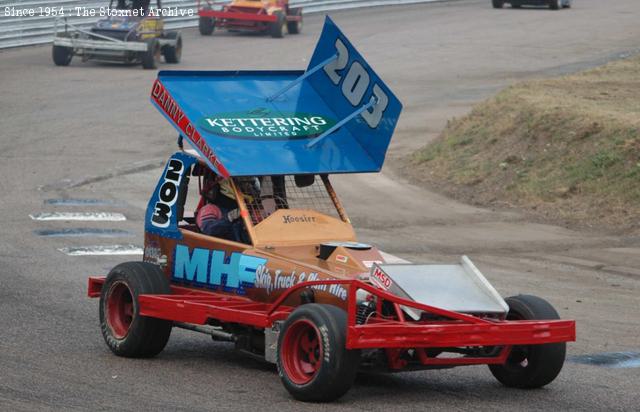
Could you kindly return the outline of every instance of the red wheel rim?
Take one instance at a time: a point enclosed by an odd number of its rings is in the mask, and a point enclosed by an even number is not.
[[[291,324],[287,329],[283,340],[283,344],[280,350],[280,356],[284,370],[287,376],[294,384],[303,385],[311,381],[319,371],[321,366],[323,354],[319,329],[311,321],[304,319],[300,319]]]
[[[113,336],[118,339],[123,339],[127,335],[133,319],[133,299],[132,294],[128,286],[123,282],[116,282],[111,285],[107,295],[106,304],[107,323],[112,332]]]

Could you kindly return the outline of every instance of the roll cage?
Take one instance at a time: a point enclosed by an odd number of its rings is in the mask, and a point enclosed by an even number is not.
[[[299,175],[255,176],[260,182],[260,193],[248,193],[242,190],[244,178],[232,177],[224,179],[229,181],[248,236],[253,246],[295,245],[332,240],[340,240],[351,241],[356,239],[350,220],[331,183],[328,175],[310,175]],[[189,210],[193,203],[189,201],[194,195],[188,191],[197,189],[199,199],[206,173],[214,173],[203,160],[199,159],[192,169],[187,171],[187,178],[180,184],[178,200],[179,229],[197,231],[194,218]],[[189,177],[198,177],[197,185],[191,184]]]

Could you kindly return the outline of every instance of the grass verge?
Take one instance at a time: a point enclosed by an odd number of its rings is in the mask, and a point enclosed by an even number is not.
[[[436,186],[448,194],[476,204],[503,204],[526,208],[548,217],[580,225],[597,226],[606,225],[616,229],[639,227],[640,205],[640,56],[629,59],[617,61],[598,68],[555,79],[522,82],[507,88],[494,97],[478,105],[466,117],[451,120],[439,138],[413,154],[406,170],[412,177]]]

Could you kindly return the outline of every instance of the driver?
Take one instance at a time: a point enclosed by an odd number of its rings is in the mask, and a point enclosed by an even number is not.
[[[196,213],[196,224],[201,233],[208,235],[245,243],[250,243],[241,219],[238,206],[230,180],[222,180],[212,174],[208,174],[205,178],[201,193],[202,198]],[[253,200],[253,196],[245,193],[259,193],[259,180],[254,178],[243,178],[239,180],[239,188],[248,203]]]

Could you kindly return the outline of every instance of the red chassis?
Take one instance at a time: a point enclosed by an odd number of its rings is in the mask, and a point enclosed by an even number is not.
[[[357,280],[326,280],[300,283],[288,289],[272,304],[253,301],[247,298],[171,285],[172,295],[139,295],[139,314],[143,316],[196,325],[206,325],[214,321],[225,323],[230,322],[260,329],[268,328],[278,321],[284,321],[295,308],[281,304],[291,295],[299,290],[316,286],[338,284],[348,287],[346,349],[367,349],[382,348],[386,350],[389,369],[403,369],[408,363],[400,356],[404,350],[413,349],[422,365],[440,367],[485,364],[504,364],[514,345],[535,345],[561,342],[576,341],[575,320],[509,320],[487,319],[445,310],[403,299]],[[390,316],[369,318],[365,324],[356,324],[356,290],[363,290],[375,297],[380,307],[384,301],[392,304],[395,314]],[[427,348],[448,348],[452,347],[499,347],[496,351],[486,356],[442,357],[428,356]],[[413,308],[429,314],[437,320],[407,321],[400,306]],[[88,297],[100,297],[105,277],[89,277]]]

